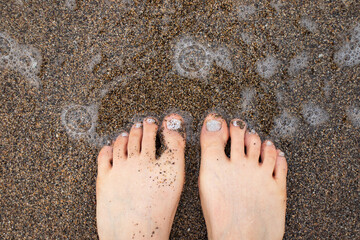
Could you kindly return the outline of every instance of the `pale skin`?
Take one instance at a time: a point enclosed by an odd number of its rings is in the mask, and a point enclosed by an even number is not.
[[[286,184],[287,164],[283,153],[274,146],[269,140],[262,143],[258,135],[247,130],[245,123],[238,119],[231,122],[229,127],[220,115],[210,114],[205,118],[200,137],[201,151],[201,163],[199,181],[200,197],[209,239],[282,239],[285,230]],[[98,156],[97,197],[97,224],[99,237],[103,240],[112,239],[169,239],[170,232],[184,182],[185,171],[184,152],[185,146],[184,131],[178,131],[183,128],[183,124],[175,131],[172,121],[184,123],[181,115],[172,114],[165,117],[160,126],[166,148],[158,160],[155,156],[155,138],[159,125],[150,118],[145,119],[142,124],[134,124],[129,133],[121,134],[112,145],[103,147]],[[231,137],[231,148],[230,159],[226,156],[224,150],[229,137]]]

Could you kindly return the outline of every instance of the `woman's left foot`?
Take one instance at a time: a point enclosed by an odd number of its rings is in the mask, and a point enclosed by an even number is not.
[[[185,144],[183,120],[179,115],[173,114],[166,117],[161,125],[163,141],[165,148],[160,158],[156,159],[156,137],[158,126],[155,119],[147,118],[141,123],[135,123],[129,134],[123,133],[118,137],[113,145],[103,147],[98,156],[98,171],[96,191],[97,199],[97,226],[100,239],[169,239],[172,224],[184,182],[184,152]]]

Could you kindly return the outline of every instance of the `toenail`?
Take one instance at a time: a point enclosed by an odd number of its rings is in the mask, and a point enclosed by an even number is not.
[[[151,118],[147,118],[149,119],[146,119],[146,122],[150,124],[152,124],[156,122],[155,119]]]
[[[121,134],[122,137],[127,137],[128,135],[128,133],[126,132],[124,132],[122,133]]]
[[[233,120],[232,122],[233,126],[238,127],[240,127],[240,129],[243,129],[245,126],[244,122],[239,120]]]
[[[167,128],[170,130],[176,130],[180,129],[182,124],[181,120],[175,119],[174,118],[167,121]]]
[[[267,146],[270,146],[274,144],[272,142],[268,140],[266,143]]]
[[[141,128],[142,127],[142,123],[136,123],[134,126],[134,128]]]
[[[248,133],[251,134],[255,134],[257,132],[253,129]]]
[[[209,120],[208,122],[207,120],[206,127],[207,131],[213,132],[218,131],[221,129],[222,125],[222,123],[220,121],[216,120]]]
[[[281,151],[279,154],[279,156],[284,157],[285,156],[284,152]]]

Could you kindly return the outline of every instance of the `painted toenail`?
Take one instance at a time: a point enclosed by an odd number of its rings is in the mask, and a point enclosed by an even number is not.
[[[238,127],[240,127],[240,129],[243,129],[245,126],[244,122],[243,122],[239,120],[233,120],[232,122],[233,126]]]
[[[171,119],[167,121],[167,128],[170,130],[177,130],[181,128],[182,124],[181,120],[175,119]]]
[[[206,127],[207,131],[213,132],[218,131],[221,129],[222,125],[220,121],[216,120],[209,120],[208,122],[207,120]]]
[[[152,124],[156,122],[155,119],[151,118],[148,118],[146,121],[147,123]]]
[[[142,123],[136,123],[134,126],[134,128],[141,128],[142,127]]]
[[[267,146],[270,146],[274,144],[272,142],[268,140],[266,143]]]
[[[128,133],[126,132],[124,132],[122,133],[121,134],[122,137],[127,137],[128,135]]]
[[[284,157],[285,156],[284,152],[281,151],[279,154],[279,156]]]

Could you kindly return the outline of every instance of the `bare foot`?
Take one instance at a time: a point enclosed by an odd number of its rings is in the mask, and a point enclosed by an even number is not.
[[[156,135],[158,126],[155,120],[151,118],[145,119],[143,123],[136,123],[131,130],[129,136],[125,133],[119,136],[112,147],[108,146],[103,147],[98,156],[97,197],[97,224],[99,237],[103,240],[110,239],[114,240],[144,239],[169,239],[170,231],[184,182],[184,154],[185,140],[183,134],[183,120],[179,115],[173,114],[166,117],[162,124],[163,141],[166,148],[160,158],[156,160]]]
[[[201,164],[199,180],[200,197],[208,232],[209,239],[282,239],[285,227],[286,191],[286,185],[287,163],[283,153],[274,146],[269,140],[261,144],[259,136],[254,132],[246,132],[246,125],[240,120],[232,121],[229,129],[225,121],[219,115],[211,114],[205,120],[201,135]],[[230,134],[231,138],[231,155],[230,160],[225,154],[224,149]],[[258,162],[261,154],[261,163]]]

